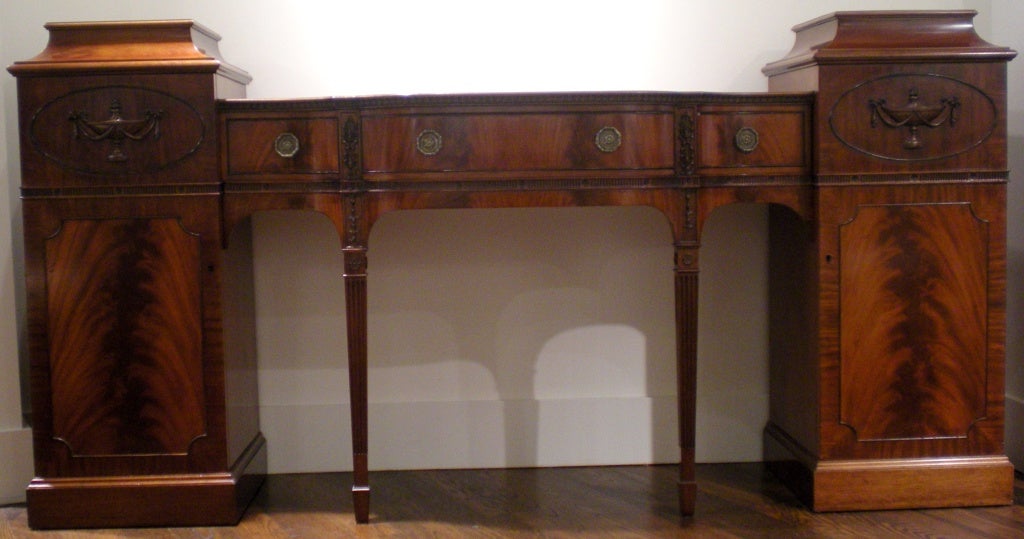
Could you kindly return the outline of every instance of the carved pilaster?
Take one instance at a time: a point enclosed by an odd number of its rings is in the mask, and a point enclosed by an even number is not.
[[[368,225],[366,221],[366,204],[365,195],[357,193],[351,194],[345,196],[344,205],[345,223],[344,244],[346,248],[353,247],[361,247],[365,248],[368,234]]]
[[[685,217],[684,224],[686,231],[687,239],[692,240],[696,240],[698,215],[697,202],[697,193],[693,190],[687,190],[684,194],[685,207],[684,205]]]
[[[349,116],[345,121],[343,128],[342,138],[343,150],[343,164],[347,173],[349,180],[362,180],[360,152],[361,132],[358,120],[354,116]]]
[[[682,109],[677,120],[677,175],[682,176],[690,176],[695,174],[696,166],[696,126],[693,108]]]

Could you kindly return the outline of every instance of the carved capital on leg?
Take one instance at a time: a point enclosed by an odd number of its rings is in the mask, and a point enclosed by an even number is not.
[[[699,270],[699,247],[695,245],[683,245],[677,244],[675,252],[675,271],[679,274],[696,274]]]

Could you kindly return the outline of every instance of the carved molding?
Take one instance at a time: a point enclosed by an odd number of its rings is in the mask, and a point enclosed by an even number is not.
[[[382,96],[279,101],[275,100],[243,100],[218,102],[218,111],[226,112],[267,111],[298,112],[388,108],[468,106],[472,107],[533,106],[617,105],[621,104],[675,107],[708,104],[811,104],[812,94],[766,94],[760,93],[714,94],[694,92],[623,92],[618,93],[492,94],[419,95],[411,96]]]
[[[693,190],[689,190],[684,194],[685,204],[685,225],[687,229],[695,229],[697,225],[697,212],[696,195]]]
[[[495,180],[423,181],[419,180],[401,181],[367,181],[367,189],[374,191],[523,191],[617,189],[660,189],[681,187],[680,181],[674,178],[652,179],[645,178],[633,179],[598,179],[577,178],[573,179],[547,179],[531,180],[519,179]]]
[[[687,111],[679,115],[677,127],[678,131],[678,173],[681,175],[691,175],[695,173],[696,167],[696,130],[694,118],[692,111]]]
[[[356,118],[350,116],[346,118],[343,128],[342,138],[343,150],[343,165],[348,173],[348,179],[355,180],[361,179],[362,173],[361,168],[360,149],[361,135],[360,124]]]
[[[814,181],[818,185],[855,185],[868,184],[872,185],[891,184],[962,183],[1004,183],[1008,181],[1009,171],[993,171],[991,172],[952,172],[948,173],[938,172],[910,173],[848,174],[818,175]]]
[[[167,195],[220,195],[220,184],[194,184],[192,185],[167,185],[117,186],[89,187],[66,187],[44,188],[21,187],[21,196],[25,199],[43,198],[108,197],[125,197]]]
[[[319,182],[308,182],[296,181],[294,182],[225,182],[224,187],[225,194],[236,193],[337,193],[343,191],[342,182],[337,181]]]
[[[345,197],[346,212],[346,246],[354,246],[359,245],[361,234],[360,226],[361,220],[361,204],[359,203],[361,198],[358,194]],[[349,257],[346,256],[346,264],[347,266]]]

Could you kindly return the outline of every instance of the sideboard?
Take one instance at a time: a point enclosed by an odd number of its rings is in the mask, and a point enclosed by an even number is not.
[[[354,518],[370,520],[367,426],[367,253],[370,228],[385,212],[431,208],[650,206],[664,214],[671,229],[674,251],[680,463],[678,486],[682,514],[695,512],[694,437],[698,278],[702,227],[715,208],[736,202],[769,204],[770,407],[763,459],[815,511],[1009,504],[1014,470],[1003,453],[1005,304],[1006,64],[1016,53],[980,39],[969,11],[838,12],[797,26],[793,51],[765,68],[769,93],[592,93],[393,96],[291,100],[245,100],[246,73],[220,59],[217,35],[190,20],[49,24],[49,45],[38,55],[8,68],[17,78],[35,477],[27,487],[30,525],[35,528],[235,524],[265,475],[266,447],[258,422],[251,244],[249,217],[264,210],[311,210],[325,214],[336,227],[343,259],[352,417]]]

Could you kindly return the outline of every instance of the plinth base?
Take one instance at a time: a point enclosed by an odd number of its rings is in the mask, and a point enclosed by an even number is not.
[[[1013,466],[1005,456],[968,456],[921,458],[847,460],[823,460],[814,458],[796,444],[778,428],[771,426],[766,430],[765,443],[766,465],[778,477],[812,510],[821,512],[830,511],[879,510],[1008,505],[1013,503]]]
[[[158,526],[204,526],[236,524],[261,485],[266,473],[266,452],[264,439],[261,434],[253,442],[233,470],[220,473],[152,475],[67,478],[35,478],[27,488],[28,525],[35,529],[83,528],[112,528]]]

